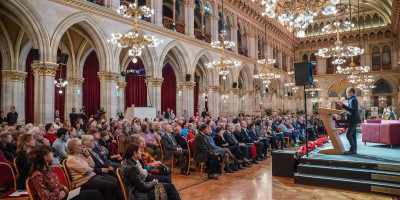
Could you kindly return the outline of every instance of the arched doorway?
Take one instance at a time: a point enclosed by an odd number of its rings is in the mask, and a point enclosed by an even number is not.
[[[96,112],[100,107],[100,82],[97,73],[99,70],[99,61],[97,55],[95,51],[92,51],[87,57],[84,63],[83,70],[83,74],[84,82],[82,88],[83,86],[83,106],[85,107],[86,115],[89,117],[95,114]]]
[[[161,111],[167,111],[168,108],[174,111],[176,115],[176,78],[175,73],[172,67],[168,62],[163,68],[162,71],[162,76],[164,79],[161,89]]]
[[[129,75],[125,77],[127,84],[125,91],[125,108],[130,107],[132,106],[130,105],[135,105],[135,107],[147,107],[147,87],[144,79],[143,76],[129,76]],[[140,70],[139,74],[144,75],[145,73],[145,68],[143,63],[141,59],[137,57],[137,63],[130,62],[127,68],[127,70]]]

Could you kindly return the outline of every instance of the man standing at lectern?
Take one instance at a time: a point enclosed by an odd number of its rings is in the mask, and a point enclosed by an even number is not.
[[[350,150],[343,153],[348,155],[353,154],[357,154],[357,143],[356,130],[357,124],[361,122],[361,121],[358,110],[358,101],[356,97],[354,95],[356,90],[352,87],[350,87],[346,89],[346,95],[349,101],[348,106],[344,105],[342,101],[339,100],[338,103],[341,107],[347,110],[347,114],[348,128],[346,136],[350,144]]]

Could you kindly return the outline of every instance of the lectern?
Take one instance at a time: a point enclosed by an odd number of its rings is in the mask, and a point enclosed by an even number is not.
[[[332,109],[319,107],[317,109],[322,119],[322,121],[330,139],[333,147],[329,147],[319,151],[319,153],[328,154],[335,154],[342,155],[345,150],[342,142],[339,135],[335,130],[336,128],[332,120],[329,116],[329,114],[337,114],[341,112],[342,112],[342,110]]]

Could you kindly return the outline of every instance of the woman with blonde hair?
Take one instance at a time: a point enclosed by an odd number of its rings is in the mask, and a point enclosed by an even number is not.
[[[116,180],[112,179],[108,176],[96,175],[93,168],[95,164],[87,149],[83,148],[80,139],[74,138],[70,139],[67,145],[67,153],[69,154],[66,162],[71,179],[72,188],[81,187],[81,190],[93,189],[97,189],[103,192],[103,196],[105,200],[114,200],[123,199],[121,190]]]

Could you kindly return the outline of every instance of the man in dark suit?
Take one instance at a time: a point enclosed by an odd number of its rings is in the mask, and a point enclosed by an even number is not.
[[[208,178],[211,179],[219,179],[214,174],[216,170],[218,163],[218,153],[216,152],[214,153],[207,145],[206,140],[206,136],[205,136],[207,131],[208,125],[204,123],[200,126],[198,135],[197,133],[194,140],[194,149],[195,149],[193,157],[196,162],[199,163],[205,162],[208,163]]]
[[[13,126],[16,122],[17,124],[18,114],[15,110],[15,107],[13,106],[10,107],[10,111],[7,115],[7,121],[9,126]]]
[[[93,162],[94,160],[95,165],[93,170],[96,174],[103,175],[107,174],[115,178],[117,178],[115,171],[115,170],[112,166],[108,166],[108,165],[101,155],[97,154],[94,150],[95,146],[94,140],[92,135],[83,135],[82,138],[82,145],[88,150],[89,154],[92,158]]]
[[[164,154],[164,159],[168,160],[169,159],[173,156],[177,157],[179,160],[180,165],[181,169],[181,174],[187,174],[187,165],[188,161],[189,157],[189,153],[187,149],[182,149],[181,147],[176,141],[173,135],[172,134],[172,129],[171,125],[167,124],[165,128],[165,133],[161,138],[161,143],[163,148]],[[187,161],[185,161],[185,157],[186,159]]]
[[[223,135],[223,136],[228,144],[229,144],[229,147],[234,146],[238,146],[240,151],[241,151],[241,154],[244,155],[243,161],[244,161],[243,165],[241,166],[246,167],[247,167],[251,165],[250,159],[251,151],[251,146],[250,148],[244,143],[237,139],[236,136],[235,132],[241,133],[237,131],[233,132],[232,133],[232,125],[231,123],[227,123],[226,126],[226,130]],[[239,125],[235,125],[239,131],[240,131],[240,127]],[[231,152],[235,152],[233,151],[231,150]]]
[[[170,110],[168,107],[166,112],[165,113],[164,119],[165,117],[165,119],[169,119],[170,117]]]
[[[338,101],[338,104],[347,111],[347,115],[348,129],[346,135],[347,138],[350,144],[350,150],[343,153],[348,155],[351,154],[357,154],[357,143],[356,130],[357,124],[361,122],[358,109],[358,101],[356,97],[354,95],[356,90],[352,87],[350,87],[346,89],[346,94],[349,101],[348,106],[344,105],[342,101]]]
[[[73,107],[71,113],[69,115],[71,124],[73,127],[76,121],[79,117],[80,116],[76,113],[76,109],[77,108]]]

